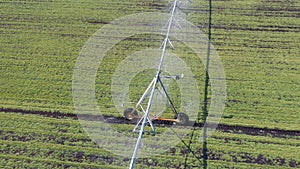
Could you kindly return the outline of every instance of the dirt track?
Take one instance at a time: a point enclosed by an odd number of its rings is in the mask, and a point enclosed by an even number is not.
[[[285,138],[297,136],[300,136],[300,131],[298,130],[285,130],[279,129],[261,128],[244,126],[232,125],[223,124],[219,124],[216,128],[216,130],[223,132],[237,133],[242,134],[252,135],[267,136],[267,135],[273,137]],[[92,121],[99,120],[104,121],[108,123],[127,124],[136,124],[136,121],[129,121],[121,117],[105,116],[86,115],[82,115],[79,117],[77,115],[73,114],[69,114],[58,112],[33,111],[17,109],[9,109],[1,108],[0,111],[3,112],[11,113],[32,114],[39,115],[47,117],[56,118],[71,118],[75,120],[79,119]],[[172,125],[172,123],[163,121],[154,121],[155,124],[162,127],[165,126]],[[203,125],[202,123],[198,123],[191,121],[190,121],[188,125],[189,126],[198,127],[202,127]],[[207,126],[210,127],[210,125]]]

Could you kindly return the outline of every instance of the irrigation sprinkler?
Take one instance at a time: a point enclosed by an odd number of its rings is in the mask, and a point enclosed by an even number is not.
[[[189,121],[189,117],[184,113],[178,112],[176,108],[162,81],[161,73],[166,53],[167,47],[169,45],[174,48],[169,38],[170,33],[174,19],[174,17],[178,2],[178,0],[175,0],[172,6],[171,16],[170,17],[167,24],[168,25],[166,35],[161,47],[162,51],[159,65],[158,65],[156,73],[153,79],[150,83],[145,91],[135,106],[135,108],[127,108],[124,112],[123,116],[129,120],[131,120],[137,116],[139,120],[133,130],[133,132],[138,132],[139,134],[135,147],[131,160],[129,169],[133,169],[135,164],[138,153],[143,135],[145,132],[145,127],[148,123],[151,127],[153,136],[156,132],[155,127],[152,122],[154,120],[162,120],[166,121],[177,122],[183,124],[187,123]],[[167,101],[175,115],[173,119],[150,117],[149,114],[151,107],[153,103],[153,99],[155,92],[159,93],[166,96]],[[140,108],[144,114],[140,117],[139,117],[136,109]],[[142,104],[148,97],[148,100],[146,109],[143,108]],[[168,76],[165,78],[172,78],[178,80],[181,76]],[[158,88],[160,86],[162,90]]]

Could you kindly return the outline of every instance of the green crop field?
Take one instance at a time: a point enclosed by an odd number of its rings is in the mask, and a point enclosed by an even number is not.
[[[0,168],[129,168],[130,158],[117,155],[95,143],[83,127],[77,116],[73,101],[72,88],[74,68],[82,48],[93,34],[104,26],[121,17],[146,12],[167,13],[170,6],[169,0],[15,0],[0,0],[0,135]],[[196,126],[172,148],[150,157],[137,159],[135,168],[205,168],[205,162],[208,168],[300,168],[300,162],[300,42],[300,0],[212,0],[212,12],[211,41],[221,60],[226,78],[226,88],[227,92],[225,106],[219,125],[214,133],[208,138],[207,147],[208,160],[203,160],[203,144],[197,140],[202,136],[201,128]],[[132,135],[134,124],[123,119],[122,114],[117,111],[111,96],[111,85],[113,74],[117,67],[128,55],[148,47],[159,48],[163,40],[163,36],[143,34],[126,38],[111,49],[103,59],[98,69],[95,81],[95,97],[102,114],[113,129],[123,134]],[[188,7],[180,10],[186,13],[186,19],[198,27],[205,35],[209,34],[209,1],[193,0]],[[175,53],[190,66],[196,78],[201,100],[203,99],[205,79],[205,70],[202,62],[184,45],[174,41]],[[154,72],[150,70],[139,74],[133,78],[137,83],[130,83],[130,99],[135,101],[141,96],[152,77],[145,78],[144,74],[150,74]],[[176,104],[180,102],[177,95],[178,87],[172,82],[171,85],[176,91],[170,93]],[[165,131],[169,125],[157,124],[157,131]],[[107,140],[116,139],[108,135],[98,136]],[[84,119],[92,124],[97,120],[92,117]]]

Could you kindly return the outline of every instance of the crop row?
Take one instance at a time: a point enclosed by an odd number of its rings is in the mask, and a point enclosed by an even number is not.
[[[60,1],[6,1],[1,3],[0,20],[1,47],[0,75],[1,81],[0,107],[72,113],[73,109],[71,84],[74,64],[82,46],[91,35],[105,24],[115,19],[130,13],[165,10],[168,1],[145,1],[141,2],[127,1]],[[212,41],[222,60],[227,79],[227,88],[228,92],[225,113],[221,122],[227,124],[297,130],[299,122],[298,114],[299,84],[298,56],[299,36],[299,4],[297,0],[285,1],[277,0],[271,1],[213,1],[213,10]],[[1,137],[0,168],[126,168],[130,159],[121,158],[98,148],[83,130],[79,122],[70,117],[50,118],[37,115],[24,115],[12,113],[0,113]],[[209,168],[285,168],[299,167],[299,160],[297,150],[299,146],[299,136],[288,135],[278,139],[275,133],[242,134],[236,129],[228,133],[216,132],[208,141]],[[96,96],[102,113],[120,118],[120,113],[116,112],[111,98],[110,79],[116,67],[126,56],[146,47],[160,47],[160,38],[149,39],[137,36],[126,40],[114,47],[100,65],[96,81]],[[137,160],[137,168],[145,168],[151,166],[155,168],[199,168],[202,164],[202,153],[201,134],[196,134],[189,148],[180,144],[161,155]],[[187,19],[201,28],[207,33],[208,3],[204,1],[192,1]],[[123,134],[131,135],[133,125],[111,124],[112,128]],[[191,57],[191,60],[185,59],[193,68],[197,76],[203,76],[203,65],[196,67],[200,62]],[[183,58],[191,56],[191,52],[184,55],[187,51],[174,43],[176,52]],[[102,135],[97,137],[108,141],[116,138],[109,135]],[[203,78],[197,82],[200,87],[199,91],[203,92]],[[190,142],[188,135],[182,139],[186,144]],[[162,150],[163,142],[156,150]],[[166,128],[158,128],[162,133]],[[196,157],[188,151],[196,152]],[[138,90],[134,97],[138,98]],[[98,135],[96,131],[90,135]],[[93,132],[93,127],[87,129]],[[144,84],[140,82],[137,86]]]
[[[13,156],[23,161],[28,159],[35,160],[39,160],[40,164],[51,162],[57,165],[61,163],[65,165],[72,163],[77,166],[87,165],[96,166],[103,166],[107,165],[123,167],[128,165],[129,159],[117,157],[100,149],[96,149],[73,147],[62,145],[55,145],[47,143],[30,143],[5,141],[1,141],[1,154],[5,154],[0,158],[11,158]],[[208,153],[208,157],[210,161],[210,164],[216,162],[232,162],[250,165],[247,167],[258,164],[270,166],[293,167],[299,167],[299,162],[295,157],[287,158],[280,156],[265,155],[257,153],[252,153],[241,151],[237,152],[229,150],[224,150],[222,147],[222,150],[218,149],[217,150],[209,149]],[[188,157],[189,150],[182,148],[178,149],[173,149],[170,155],[155,155],[151,157],[138,159],[136,164],[143,166],[152,166],[176,168],[186,166],[202,166],[202,161],[201,148],[192,150],[197,154],[197,158],[190,154]],[[46,159],[50,161],[44,161],[40,159]],[[178,150],[179,154],[175,152]]]
[[[103,165],[114,164],[103,160],[107,159],[116,162],[116,166],[120,165],[119,157],[113,155],[101,149],[97,148],[98,146],[92,143],[90,139],[85,134],[81,133],[81,127],[76,120],[71,120],[42,117],[35,115],[7,114],[2,114],[3,119],[2,123],[6,126],[1,130],[1,154],[13,155],[17,155],[21,157],[29,157],[34,159],[45,158],[56,161],[83,162],[84,164]],[[217,132],[210,138],[208,147],[209,151],[209,159],[215,161],[231,161],[254,164],[260,164],[286,166],[299,166],[295,158],[297,155],[296,147],[299,146],[298,140],[294,139],[288,139],[283,142],[281,138],[275,139],[270,137],[258,136],[254,137],[241,134],[230,134]],[[183,144],[178,139],[178,145],[170,149],[162,155],[151,157],[151,164],[163,167],[166,166],[183,166],[184,157],[189,154],[187,161],[199,161],[193,165],[201,165],[201,153],[202,147],[200,130],[197,130],[191,142],[190,149]],[[110,126],[120,133],[130,133],[134,125],[115,124]],[[121,142],[127,141],[120,138],[117,133],[115,136],[110,136],[103,135],[99,136],[103,144],[104,140],[118,140]],[[156,150],[149,149],[150,152],[160,150],[162,151],[164,146],[167,142],[156,142],[157,146],[153,146]],[[137,161],[142,165],[148,165],[149,160],[141,159]],[[111,150],[117,150],[116,142],[109,143]],[[190,141],[190,134],[182,139],[187,145]],[[21,129],[12,129],[17,123]],[[190,150],[196,153],[196,157],[190,154]],[[277,152],[283,149],[286,150],[279,155]],[[158,133],[162,132],[165,130],[158,128]],[[124,159],[124,165],[127,165],[128,160]],[[236,145],[240,147],[239,150],[235,150]],[[98,126],[95,124],[88,124],[91,126]],[[259,159],[265,159],[260,162]],[[285,162],[276,162],[281,160]],[[102,147],[106,145],[99,145]],[[94,135],[90,133],[90,136]],[[178,157],[179,159],[173,158]]]
[[[76,58],[81,48],[90,35],[102,26],[101,22],[106,23],[120,16],[119,12],[113,12],[107,9],[117,9],[134,3],[132,2],[113,3],[108,6],[109,2],[93,2],[89,4],[82,2],[74,3],[70,6],[62,5],[59,1],[48,2],[52,8],[36,3],[5,3],[6,9],[1,17],[5,26],[0,28],[4,35],[1,45],[3,49],[3,58],[1,64],[6,69],[1,69],[1,77],[5,82],[1,87],[1,105],[7,107],[30,109],[54,110],[68,112],[73,110],[71,89],[72,71]],[[281,115],[297,111],[298,90],[291,93],[289,89],[297,89],[297,42],[298,36],[293,27],[289,28],[289,25],[298,25],[294,17],[271,18],[260,14],[262,16],[250,15],[254,12],[257,13],[258,4],[253,1],[245,2],[240,1],[224,2],[214,2],[213,37],[213,43],[218,50],[223,62],[227,78],[233,80],[228,80],[228,101],[237,100],[239,104],[228,103],[224,115],[233,118],[227,118],[222,122],[233,124],[237,122],[263,127],[268,126],[292,129],[298,124],[296,112],[290,115]],[[99,105],[103,107],[103,113],[119,116],[113,108],[113,103],[110,97],[110,77],[121,60],[134,51],[140,50],[147,46],[160,46],[160,38],[154,38],[150,41],[142,38],[138,39],[133,38],[123,42],[113,49],[102,63],[97,75],[97,97]],[[147,8],[155,10],[155,6],[150,7],[150,2],[136,2],[138,6],[130,5],[132,10],[137,6],[137,11]],[[187,16],[192,22],[197,23],[200,17],[207,18],[207,13],[192,13]],[[192,3],[190,7],[195,9],[206,10],[208,5],[201,1]],[[273,8],[280,8],[281,1],[269,5]],[[80,10],[83,15],[79,16],[73,12],[66,11]],[[29,8],[13,8],[21,4]],[[43,12],[36,12],[37,8],[43,7]],[[199,87],[203,86],[202,79],[198,81]],[[176,46],[176,51],[182,54],[181,49]],[[297,3],[293,2],[293,8],[297,8]],[[287,25],[288,28],[281,28],[280,25]],[[271,25],[280,31],[272,30]],[[200,21],[206,23],[207,19]],[[85,8],[91,9],[84,12]],[[27,15],[19,15],[20,12]],[[91,21],[95,23],[86,23]]]
[[[110,169],[115,169],[120,167],[108,165],[99,165],[83,163],[65,161],[55,160],[40,158],[34,158],[25,156],[15,155],[0,155],[0,166],[6,168],[94,168],[98,168],[102,167]]]

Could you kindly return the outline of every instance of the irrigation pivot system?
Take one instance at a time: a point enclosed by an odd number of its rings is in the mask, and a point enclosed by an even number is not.
[[[177,8],[178,0],[175,0],[172,6],[172,10],[170,18],[167,25],[168,25],[166,35],[162,45],[162,52],[159,64],[155,75],[153,79],[147,88],[142,96],[137,103],[135,107],[136,109],[132,108],[127,108],[124,112],[124,117],[130,120],[137,117],[139,119],[133,131],[134,132],[138,132],[139,134],[135,147],[131,160],[130,167],[128,168],[133,169],[135,164],[138,153],[143,135],[145,132],[145,126],[149,123],[151,127],[153,136],[156,134],[155,127],[152,122],[152,120],[163,120],[167,121],[176,122],[183,124],[187,123],[189,121],[189,117],[184,113],[179,113],[176,109],[171,98],[166,89],[161,79],[161,75],[163,64],[165,58],[167,47],[169,44],[173,49],[173,45],[170,41],[169,37],[173,22],[176,9]],[[153,99],[155,92],[158,92],[165,95],[170,106],[175,115],[173,119],[161,118],[153,117],[149,117],[149,113],[151,109],[153,103]],[[145,115],[138,117],[137,108],[140,108]],[[142,105],[142,104],[146,99],[148,98],[147,106],[145,110]],[[175,76],[175,79],[181,78],[179,76]],[[162,91],[157,87],[161,87]]]

